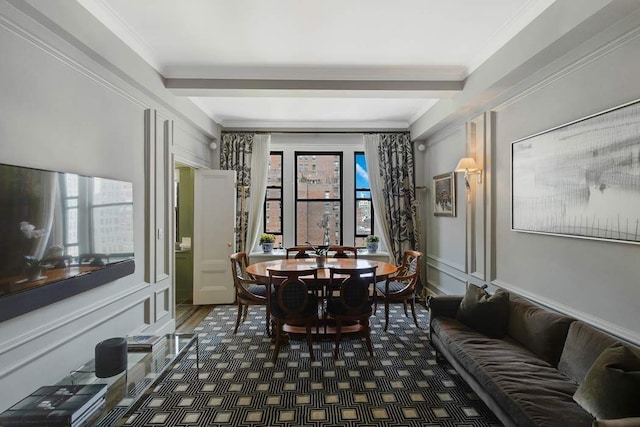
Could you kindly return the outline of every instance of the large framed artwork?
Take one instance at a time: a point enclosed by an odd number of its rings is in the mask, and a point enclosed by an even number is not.
[[[455,172],[438,175],[433,177],[434,203],[433,212],[435,216],[444,216],[455,217],[456,213],[455,204],[456,204],[455,191]]]
[[[639,100],[512,142],[512,230],[638,244],[640,240],[640,102]]]

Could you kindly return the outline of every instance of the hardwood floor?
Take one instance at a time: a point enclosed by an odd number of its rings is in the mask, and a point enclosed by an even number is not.
[[[211,311],[216,305],[208,305],[196,306],[185,304],[181,304],[176,307],[176,333],[191,333]]]

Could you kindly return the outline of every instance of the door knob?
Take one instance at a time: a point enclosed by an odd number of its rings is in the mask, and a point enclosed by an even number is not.
[[[228,247],[232,247],[232,243],[230,242],[228,242],[227,245]]]

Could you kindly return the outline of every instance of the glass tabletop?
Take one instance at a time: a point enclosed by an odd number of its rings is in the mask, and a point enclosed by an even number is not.
[[[197,334],[167,334],[165,339],[154,345],[152,351],[128,351],[127,356],[127,370],[120,374],[107,378],[99,378],[95,376],[95,364],[92,360],[60,380],[57,384],[90,384],[101,383],[108,385],[104,406],[92,417],[88,425],[99,426],[114,426],[126,414],[135,409],[135,405],[147,390],[177,361],[184,355],[189,347],[195,343],[197,348]],[[196,362],[198,368],[200,363]]]

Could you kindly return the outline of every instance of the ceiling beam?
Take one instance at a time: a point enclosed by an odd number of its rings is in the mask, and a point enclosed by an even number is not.
[[[204,79],[182,78],[165,78],[165,87],[178,96],[245,96],[249,94],[253,96],[284,96],[293,97],[315,95],[321,97],[330,96],[347,97],[386,97],[390,96],[448,98],[461,91],[464,87],[464,81],[452,80],[432,80],[428,81],[410,80],[296,80],[274,79]]]

